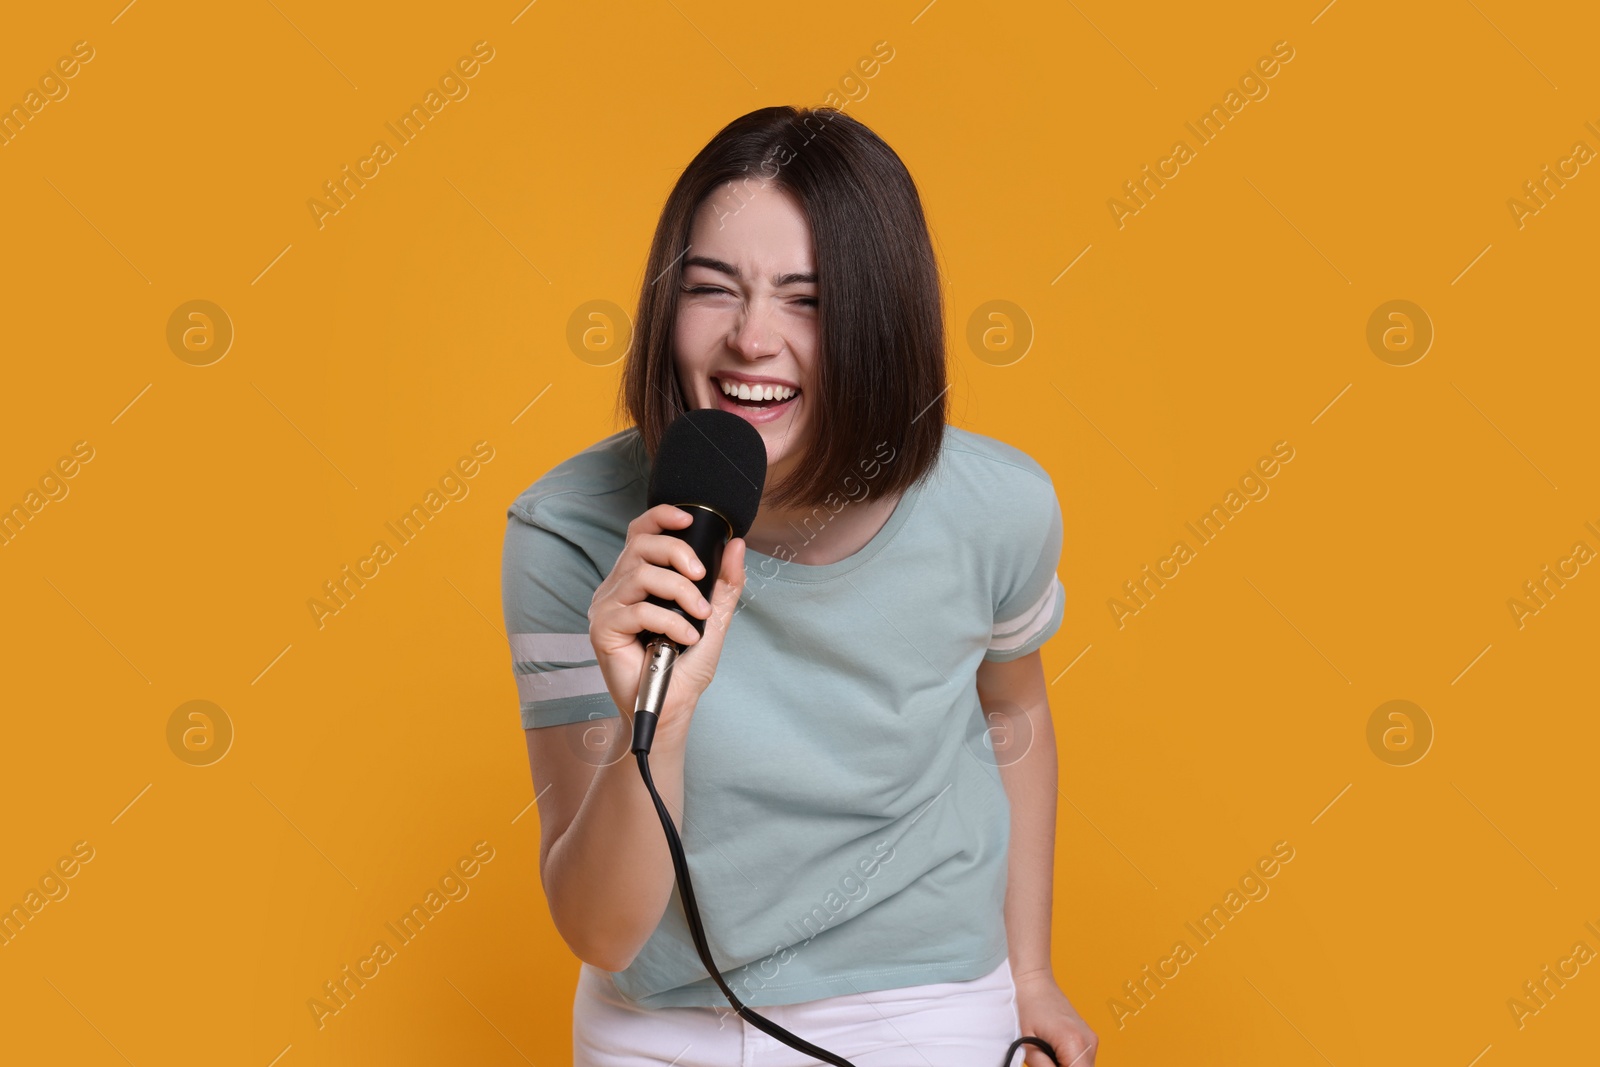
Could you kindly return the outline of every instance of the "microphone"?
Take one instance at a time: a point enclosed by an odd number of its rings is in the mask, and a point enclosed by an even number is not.
[[[705,568],[704,576],[693,584],[707,600],[711,601],[726,542],[746,535],[758,512],[766,476],[767,456],[764,440],[752,424],[732,412],[711,408],[686,411],[666,428],[654,458],[647,494],[648,508],[667,503],[686,511],[694,519],[687,528],[662,531],[688,542]],[[668,689],[672,668],[685,646],[660,633],[641,631],[637,636],[646,649],[634,715],[632,753],[648,753]],[[650,593],[645,601],[672,611],[689,621],[703,637],[706,622],[674,602]]]

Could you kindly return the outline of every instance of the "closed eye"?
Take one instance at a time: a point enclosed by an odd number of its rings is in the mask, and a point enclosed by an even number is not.
[[[727,290],[719,287],[706,285],[684,286],[682,292],[694,294],[728,294]],[[818,299],[813,297],[802,297],[796,299],[796,303],[813,308],[818,307]]]

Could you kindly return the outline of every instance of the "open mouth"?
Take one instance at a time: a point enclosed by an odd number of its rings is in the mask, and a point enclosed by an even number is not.
[[[801,395],[798,389],[788,386],[769,383],[751,383],[713,377],[713,383],[719,398],[719,405],[724,410],[728,410],[756,421],[765,421],[776,416]]]

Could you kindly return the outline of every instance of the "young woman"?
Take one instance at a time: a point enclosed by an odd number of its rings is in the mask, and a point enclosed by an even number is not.
[[[964,1067],[993,1062],[1020,1033],[1044,1038],[1064,1065],[1093,1065],[1095,1037],[1057,986],[1049,955],[1057,762],[1039,648],[1061,623],[1061,513],[1049,475],[1023,451],[947,424],[944,331],[938,271],[916,187],[898,156],[864,125],[838,111],[771,107],[732,121],[692,161],[672,190],[655,233],[619,400],[633,424],[571,457],[534,482],[509,508],[503,565],[504,607],[540,815],[542,881],[556,928],[582,962],[572,1020],[575,1062],[586,1067],[793,1065],[813,1063],[733,1014],[693,949],[661,825],[628,747],[646,629],[685,642],[650,755],[652,776],[680,831],[713,956],[740,1000],[800,1036],[864,1067]],[[767,449],[768,473],[760,511],[747,537],[729,542],[710,604],[698,595],[699,561],[670,531],[688,525],[684,511],[644,503],[652,456],[666,426],[682,411],[718,406],[755,425]],[[707,620],[703,638],[683,618],[645,601],[653,593]],[[1029,1067],[1048,1067],[1045,1052],[1025,1045]]]

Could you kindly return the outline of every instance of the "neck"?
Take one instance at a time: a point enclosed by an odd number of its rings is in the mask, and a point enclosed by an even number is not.
[[[823,565],[847,558],[866,545],[886,523],[899,501],[899,496],[865,501],[851,499],[840,494],[832,502],[806,507],[781,508],[764,501],[745,539],[750,548],[780,560],[808,565]]]

